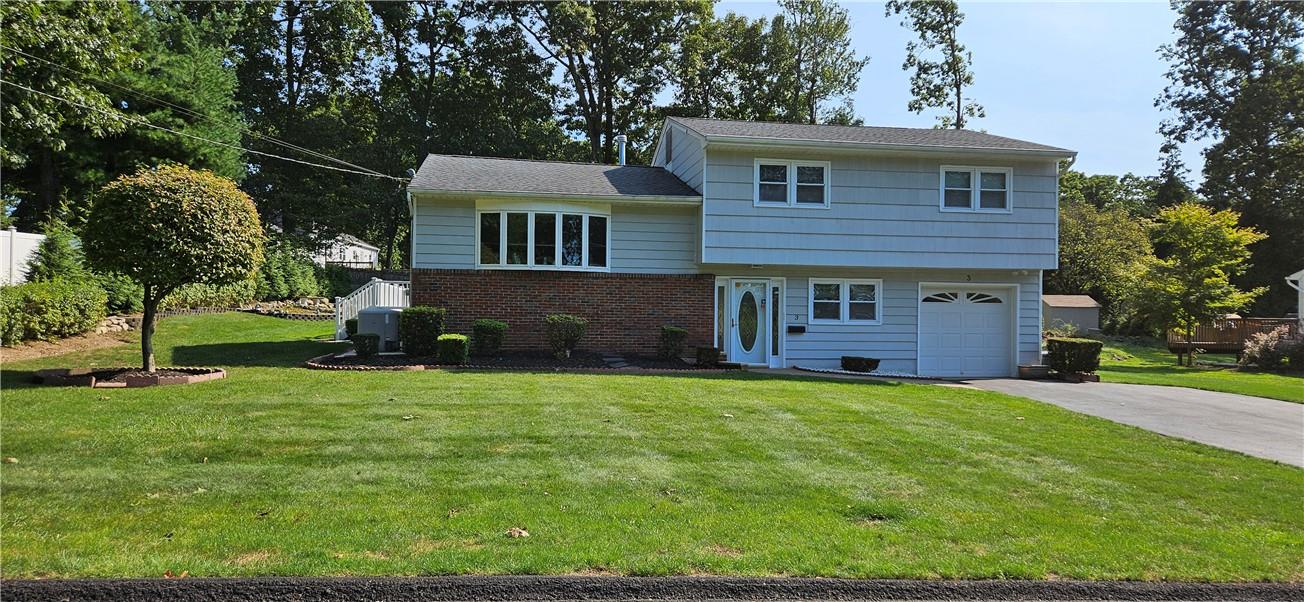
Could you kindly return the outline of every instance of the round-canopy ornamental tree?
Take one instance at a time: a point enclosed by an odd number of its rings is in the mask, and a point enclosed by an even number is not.
[[[168,165],[123,176],[105,186],[96,196],[82,241],[87,259],[96,269],[124,274],[143,286],[142,358],[144,371],[155,372],[152,341],[157,309],[161,300],[179,286],[195,283],[222,285],[238,282],[254,274],[263,261],[263,234],[253,201],[231,181],[207,171],[196,171],[183,166]]]

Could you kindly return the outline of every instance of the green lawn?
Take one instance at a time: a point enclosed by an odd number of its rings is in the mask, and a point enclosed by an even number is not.
[[[720,574],[882,577],[1304,580],[1304,470],[1157,435],[1027,400],[967,388],[783,378],[753,373],[700,376],[320,372],[293,367],[332,346],[311,340],[330,326],[243,315],[168,318],[159,327],[163,363],[230,366],[229,379],[190,386],[119,390],[30,387],[25,381],[35,367],[132,362],[136,350],[124,347],[3,366],[2,453],[20,461],[0,465],[3,505],[0,571],[7,577],[209,575],[285,575],[519,573]],[[525,528],[530,537],[506,537],[510,528]]]
[[[1178,386],[1271,398],[1304,403],[1304,375],[1247,371],[1231,368],[1204,366],[1188,367],[1176,365],[1176,358],[1162,344],[1146,345],[1109,338],[1105,343],[1099,371],[1102,381],[1110,382]],[[1198,360],[1228,362],[1235,362],[1235,356],[1200,356]]]

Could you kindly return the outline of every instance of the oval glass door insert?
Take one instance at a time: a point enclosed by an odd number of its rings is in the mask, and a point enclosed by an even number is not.
[[[738,313],[738,329],[740,341],[745,352],[750,352],[755,344],[758,331],[758,305],[753,292],[749,290],[744,292],[739,304]]]

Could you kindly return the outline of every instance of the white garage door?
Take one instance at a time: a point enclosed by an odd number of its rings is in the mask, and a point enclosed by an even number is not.
[[[984,376],[1010,376],[1013,371],[1013,291],[1005,288],[925,287],[921,292],[919,308],[920,332],[919,347],[919,374],[929,376],[975,377]]]

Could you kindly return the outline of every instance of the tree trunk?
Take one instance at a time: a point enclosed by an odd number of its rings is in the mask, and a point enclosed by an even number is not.
[[[152,338],[154,330],[157,308],[159,301],[152,286],[145,286],[143,297],[143,317],[141,327],[142,366],[144,371],[152,373],[156,368],[153,350]]]
[[[1187,342],[1187,367],[1194,367],[1194,323],[1188,322],[1186,326]]]
[[[47,146],[42,145],[39,151],[39,187],[40,205],[39,209],[31,214],[32,223],[24,225],[29,227],[43,223],[54,214],[59,203],[59,189],[55,168],[53,151]]]

